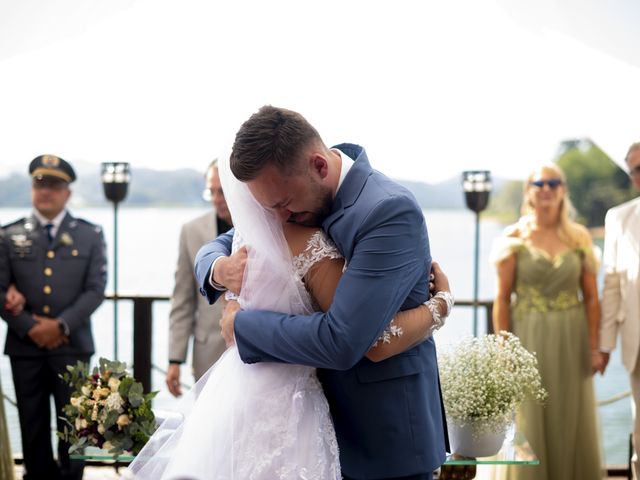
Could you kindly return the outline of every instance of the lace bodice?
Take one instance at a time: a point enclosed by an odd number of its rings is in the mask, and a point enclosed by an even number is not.
[[[524,247],[517,250],[517,269],[514,289],[516,296],[515,307],[522,311],[546,313],[553,311],[566,310],[580,305],[579,293],[581,273],[583,261],[583,253],[575,249],[568,250],[552,258],[540,250],[533,247]]]
[[[308,240],[305,250],[293,258],[293,264],[296,272],[301,280],[308,272],[312,266],[325,258],[334,259],[342,257],[335,245],[326,235],[323,230],[318,230]]]

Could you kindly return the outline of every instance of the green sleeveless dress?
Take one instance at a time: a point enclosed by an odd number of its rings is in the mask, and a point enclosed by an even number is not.
[[[543,384],[549,395],[543,406],[531,401],[524,403],[516,414],[517,429],[524,433],[541,463],[537,466],[508,466],[502,478],[525,480],[586,480],[602,478],[596,405],[591,372],[591,358],[587,319],[580,294],[580,282],[585,252],[579,249],[569,250],[551,259],[545,252],[520,242],[510,245],[518,258],[514,288],[516,298],[511,311],[512,330],[530,352],[536,352]]]

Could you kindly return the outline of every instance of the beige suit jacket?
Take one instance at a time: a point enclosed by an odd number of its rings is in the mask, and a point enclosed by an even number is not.
[[[602,348],[610,351],[616,347],[616,335],[620,332],[622,360],[627,370],[632,373],[637,365],[638,353],[640,349],[640,197],[608,210],[605,220],[605,240],[603,262],[605,271],[604,286],[602,296],[602,315],[600,341]]]
[[[179,244],[179,253],[175,276],[175,284],[171,300],[169,346],[169,360],[186,361],[189,339],[193,336],[193,372],[197,381],[226,349],[225,344],[220,332],[219,322],[222,312],[223,301],[219,301],[210,306],[205,297],[200,295],[194,275],[194,263],[196,255],[201,246],[217,237],[216,213],[212,211],[190,221],[182,226]]]

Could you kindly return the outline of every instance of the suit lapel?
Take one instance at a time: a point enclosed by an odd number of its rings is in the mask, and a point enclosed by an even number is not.
[[[334,200],[331,213],[323,222],[322,226],[325,231],[338,245],[342,249],[340,245],[339,232],[332,230],[332,225],[344,215],[344,211],[355,203],[361,193],[368,178],[372,172],[366,153],[363,148],[355,145],[345,144],[341,144],[331,148],[337,148],[355,160],[353,165],[349,171],[338,191]]]
[[[635,201],[633,206],[622,220],[622,231],[626,233],[630,243],[634,249],[636,256],[640,258],[640,198]]]

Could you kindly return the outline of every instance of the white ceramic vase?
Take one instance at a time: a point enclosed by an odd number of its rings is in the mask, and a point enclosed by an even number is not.
[[[462,426],[448,419],[447,423],[450,445],[453,453],[468,457],[486,457],[494,455],[499,451],[504,442],[506,436],[507,426],[503,429],[497,432],[486,430],[476,434],[477,424],[469,422]]]

